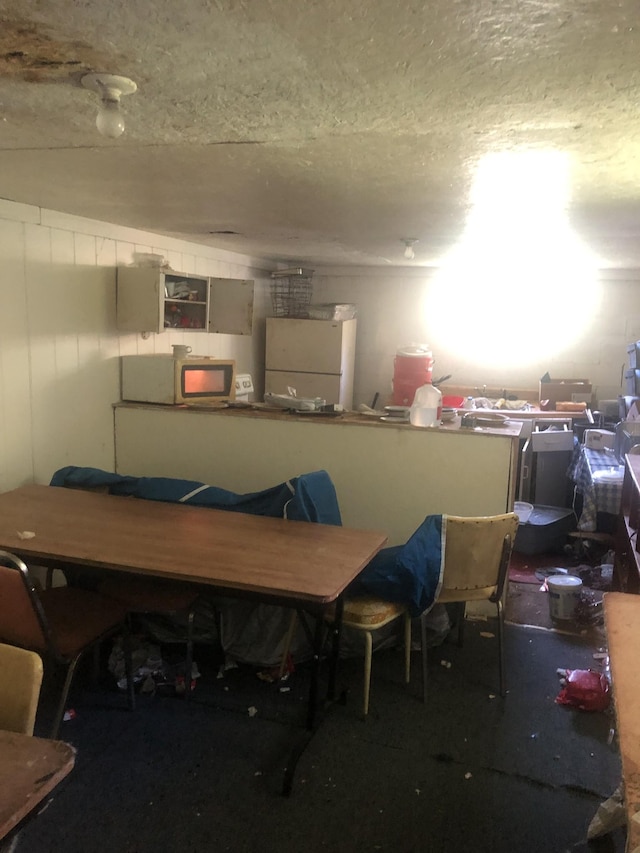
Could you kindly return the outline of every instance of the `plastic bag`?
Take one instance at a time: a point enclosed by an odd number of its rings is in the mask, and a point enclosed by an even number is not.
[[[563,687],[555,701],[559,704],[569,705],[587,711],[604,711],[609,707],[611,698],[609,680],[605,674],[590,669],[586,670],[569,670],[559,671],[563,681]]]

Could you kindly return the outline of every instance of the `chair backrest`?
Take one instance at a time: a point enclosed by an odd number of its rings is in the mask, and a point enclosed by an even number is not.
[[[445,562],[442,589],[468,589],[475,590],[493,588],[492,599],[500,596],[506,579],[509,561],[514,542],[518,524],[518,517],[514,512],[499,515],[474,517],[445,516]]]
[[[30,735],[33,731],[43,674],[43,665],[40,656],[34,652],[13,646],[0,643],[0,729]]]
[[[42,605],[25,563],[17,556],[5,551],[0,551],[0,600],[2,604],[0,611],[0,640],[30,650],[52,654],[56,653]]]

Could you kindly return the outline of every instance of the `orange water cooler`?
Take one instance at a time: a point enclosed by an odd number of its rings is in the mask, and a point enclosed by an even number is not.
[[[415,393],[418,388],[432,381],[432,370],[434,360],[430,348],[426,345],[413,344],[409,346],[398,348],[394,359],[393,390],[392,401],[394,405],[405,406],[411,406],[414,400]]]

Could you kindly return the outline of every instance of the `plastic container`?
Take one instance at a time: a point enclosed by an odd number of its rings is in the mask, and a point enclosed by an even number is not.
[[[415,426],[426,427],[438,425],[440,422],[442,411],[442,395],[438,388],[434,387],[430,382],[419,387],[415,392],[413,405],[411,406],[409,416],[410,423]]]
[[[465,400],[464,396],[456,395],[448,395],[444,392],[442,403],[444,408],[450,407],[451,408],[457,409],[462,407]]]
[[[403,405],[412,406],[414,399],[415,393],[418,388],[432,381],[433,356],[428,345],[414,344],[404,347],[398,348],[394,361],[393,390],[392,402],[396,405]]]
[[[547,583],[549,598],[550,615],[552,619],[563,620],[574,618],[576,606],[580,599],[582,588],[582,579],[572,575],[559,575],[547,577]]]
[[[519,523],[527,523],[535,507],[531,503],[516,501],[514,504],[514,512],[518,515]]]
[[[569,509],[539,505],[534,505],[533,510],[526,523],[520,522],[517,530],[514,547],[515,552],[527,555],[540,554],[562,548],[566,541],[568,533],[576,528],[576,519],[573,511]]]

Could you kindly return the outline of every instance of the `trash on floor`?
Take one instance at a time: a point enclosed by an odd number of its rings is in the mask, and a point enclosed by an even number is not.
[[[600,805],[594,817],[588,827],[587,838],[591,840],[607,834],[619,827],[625,826],[626,822],[626,810],[624,804],[623,787],[621,784],[609,798]]]
[[[563,686],[555,701],[559,704],[569,705],[585,711],[604,711],[609,708],[611,699],[610,681],[606,675],[590,669],[584,670],[575,670],[557,669]]]
[[[260,670],[257,673],[257,678],[268,683],[282,682],[286,681],[295,670],[295,665],[291,654],[288,654],[283,666],[272,667]]]
[[[134,687],[142,694],[183,695],[186,690],[186,661],[182,659],[171,662],[162,659],[161,647],[141,637],[132,637],[132,663]],[[127,686],[122,638],[117,638],[114,642],[108,663],[108,668],[116,680],[118,689],[125,691]],[[190,690],[193,690],[200,675],[197,664],[192,661]]]

